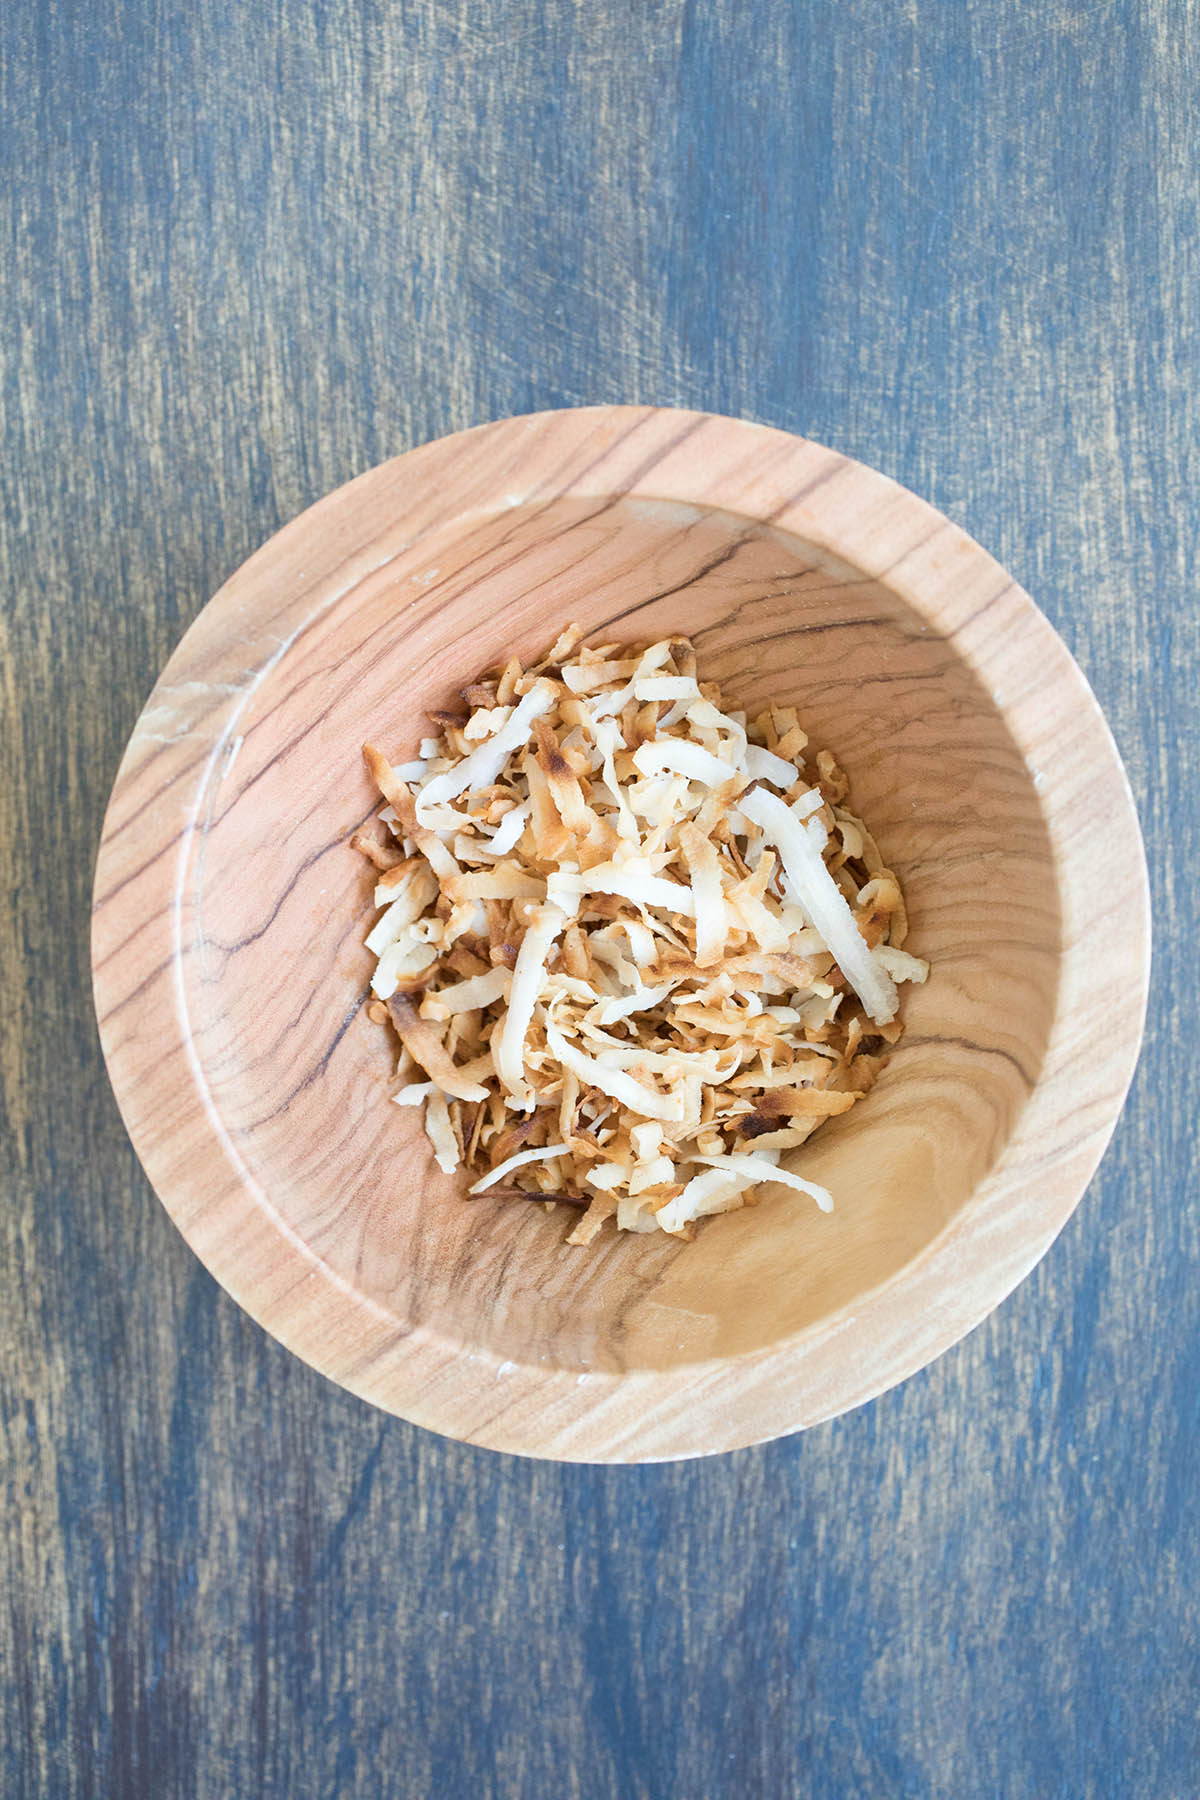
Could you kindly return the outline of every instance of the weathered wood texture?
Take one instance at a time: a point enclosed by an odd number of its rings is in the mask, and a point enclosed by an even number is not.
[[[1189,1795],[1196,1792],[1200,1302],[1195,1190],[1197,976],[1194,956],[1197,402],[1197,11],[1194,4],[682,5],[349,4],[34,4],[2,18],[4,841],[11,903],[0,911],[8,1303],[3,1324],[4,1594],[0,1771],[14,1796],[526,1796]],[[350,474],[414,442],[490,416],[593,399],[653,400],[741,413],[807,433],[899,477],[963,523],[1032,591],[1074,648],[1108,710],[1143,808],[1157,906],[1158,964],[1148,1045],[1131,1104],[1098,1180],[1047,1260],[989,1323],[930,1370],[870,1407],[800,1438],[706,1463],[631,1470],[535,1466],[444,1443],[368,1410],[279,1349],[224,1298],[175,1235],[128,1150],[101,1068],[87,990],[87,896],[101,813],[124,741],[160,663],[213,589],[281,520]]]

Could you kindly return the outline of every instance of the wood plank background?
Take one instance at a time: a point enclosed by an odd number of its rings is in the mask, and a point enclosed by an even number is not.
[[[606,5],[473,0],[27,0],[0,20],[3,803],[0,932],[4,1161],[0,1768],[5,1795],[206,1800],[210,1796],[708,1800],[718,1796],[1192,1796],[1200,1791],[1197,1492],[1200,1487],[1200,1235],[1196,1202],[1197,529],[1200,482],[1200,59],[1196,0],[771,0],[609,0]],[[1075,650],[1112,720],[1145,820],[1156,902],[1157,964],[1148,1043],[1134,1094],[1099,1178],[1048,1259],[983,1329],[899,1392],[805,1437],[703,1463],[632,1470],[542,1467],[455,1446],[378,1415],[305,1369],[238,1313],[177,1239],[134,1162],[104,1078],[90,1009],[86,935],[92,858],[119,752],[159,666],[213,589],[279,522],[364,466],[443,431],[516,411],[596,400],[660,401],[732,412],[804,432],[897,476],[963,523],[1027,585]]]

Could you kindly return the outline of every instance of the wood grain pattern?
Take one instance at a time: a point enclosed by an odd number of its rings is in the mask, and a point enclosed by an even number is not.
[[[797,438],[701,413],[615,407],[533,415],[440,440],[361,477],[288,526],[235,574],[186,635],[139,719],[114,789],[96,867],[92,961],[101,1041],[129,1133],[165,1205],[208,1268],[281,1341],[367,1399],[440,1431],[497,1449],[591,1461],[635,1461],[732,1449],[827,1418],[891,1386],[979,1322],[1041,1254],[1078,1200],[1112,1130],[1139,1048],[1149,951],[1144,868],[1135,816],[1112,743],[1078,669],[1024,594],[964,532],[879,475]],[[573,620],[594,636],[644,641],[687,630],[704,674],[752,714],[771,702],[795,707],[814,741],[833,750],[908,899],[914,945],[936,976],[906,999],[906,1036],[869,1103],[807,1150],[802,1166],[840,1198],[832,1221],[777,1187],[757,1210],[706,1228],[693,1246],[624,1236],[583,1257],[565,1244],[561,1217],[491,1197],[466,1204],[464,1179],[438,1177],[418,1116],[387,1106],[391,1053],[364,1013],[372,884],[346,839],[374,806],[358,743],[389,742],[398,761],[416,753],[428,713],[512,649],[529,659]]]
[[[3,828],[11,902],[0,910],[4,1308],[0,1786],[16,1795],[97,1796],[634,1795],[1176,1797],[1195,1788],[1200,1237],[1197,1232],[1196,669],[1197,8],[1188,3],[734,6],[452,7],[425,1],[121,1],[100,10],[35,1],[0,13],[0,293]],[[986,545],[1046,609],[1097,690],[1129,768],[1146,832],[1157,928],[1150,1029],[1132,1100],[1086,1201],[1011,1300],[954,1351],[876,1403],[796,1438],[706,1462],[618,1470],[518,1462],[443,1441],[369,1409],[282,1350],[227,1299],[171,1228],[130,1151],[99,1060],[87,975],[92,853],[121,752],[158,671],[210,594],[284,520],[361,469],[447,430],[536,408],[609,400],[695,405],[802,431],[905,481]]]

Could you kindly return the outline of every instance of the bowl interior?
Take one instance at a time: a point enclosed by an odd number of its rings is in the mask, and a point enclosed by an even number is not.
[[[312,620],[262,676],[212,771],[189,847],[182,893],[184,1003],[207,1105],[257,1197],[342,1280],[394,1314],[399,1331],[420,1325],[456,1348],[560,1370],[661,1369],[771,1346],[846,1310],[917,1257],[965,1206],[1008,1138],[1037,1078],[1053,1020],[1061,935],[1054,862],[1034,783],[994,700],[952,645],[890,588],[795,537],[737,516],[644,499],[559,500],[457,517],[355,582]],[[403,759],[427,732],[423,716],[489,663],[540,650],[572,618],[593,633],[633,643],[685,631],[732,703],[754,711],[769,700],[796,707],[814,748],[829,747],[851,777],[851,798],[905,884],[913,948],[934,966],[926,988],[905,990],[906,1035],[868,1102],[825,1127],[796,1164],[835,1192],[832,1217],[788,1189],[767,1189],[759,1207],[705,1222],[692,1244],[605,1232],[589,1251],[564,1245],[572,1214],[523,1202],[463,1199],[463,1182],[437,1173],[416,1113],[390,1106],[392,1041],[365,1017],[371,879],[346,838],[374,808],[358,749],[368,738]]]

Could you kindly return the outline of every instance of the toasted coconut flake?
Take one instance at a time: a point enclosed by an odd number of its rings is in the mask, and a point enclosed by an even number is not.
[[[391,1097],[394,1104],[405,1107],[422,1105],[431,1094],[439,1091],[433,1081],[407,1084]]]
[[[460,982],[427,995],[421,1006],[421,1016],[428,1019],[445,1020],[456,1014],[483,1008],[504,997],[512,980],[509,970],[503,966],[495,966],[484,973],[472,976]]]
[[[577,1132],[577,1120],[580,1092],[580,1084],[577,1077],[570,1071],[563,1072],[558,1118],[560,1136],[570,1144],[573,1154],[579,1157],[588,1134]],[[598,1143],[593,1146],[595,1154],[600,1154],[601,1148]],[[592,1148],[589,1144],[587,1154],[591,1154]]]
[[[669,773],[683,776],[687,780],[710,785],[736,782],[740,774],[737,769],[697,744],[682,740],[670,738],[662,741],[642,744],[635,753],[633,760],[638,770],[647,777]]]
[[[593,1085],[642,1118],[681,1122],[683,1113],[682,1099],[673,1095],[665,1096],[643,1085],[622,1069],[611,1066],[611,1061],[592,1057],[571,1046],[557,1028],[552,1025],[547,1028],[547,1043],[564,1067],[571,1069],[580,1079]]]
[[[752,1143],[754,1151],[777,1151],[796,1148],[805,1143],[819,1127],[821,1119],[813,1117],[798,1125],[768,1129],[761,1133],[749,1132],[745,1129],[746,1121],[739,1121],[739,1135]]]
[[[627,899],[644,908],[655,908],[673,915],[690,916],[694,913],[695,902],[691,890],[679,883],[656,876],[638,866],[621,867],[608,863],[578,874],[560,873],[549,877],[546,894],[557,902],[560,895],[564,897],[563,903],[568,905],[567,896],[589,894],[613,895]]]
[[[785,803],[760,786],[742,798],[741,810],[769,836],[779,851],[788,880],[873,1019],[882,1024],[894,1017],[899,1003],[894,982],[863,941],[849,906],[829,873],[806,827],[798,822]]]
[[[627,1183],[631,1172],[631,1165],[625,1162],[606,1161],[589,1168],[584,1175],[584,1180],[599,1191],[608,1192],[613,1191]]]
[[[570,855],[574,848],[573,836],[563,822],[556,806],[547,776],[536,756],[530,755],[524,759],[524,772],[530,803],[530,827],[536,860],[542,863],[553,864]]]
[[[746,1153],[731,1153],[718,1158],[700,1157],[695,1159],[723,1173],[747,1175],[755,1183],[777,1182],[789,1186],[812,1197],[823,1212],[833,1211],[833,1200],[827,1189],[774,1164],[770,1154]]]
[[[374,889],[374,903],[378,908],[389,904],[407,884],[413,871],[424,866],[416,858],[404,858],[382,873]]]
[[[803,820],[813,817],[822,808],[822,797],[820,791],[816,789],[812,789],[803,792],[790,802],[791,809],[797,818]]]
[[[486,1098],[486,1090],[478,1082],[465,1079],[463,1073],[457,1069],[431,1025],[420,1018],[417,1008],[406,997],[391,997],[388,1002],[389,1012],[398,1035],[405,1048],[444,1093],[459,1099],[474,1101]]]
[[[662,702],[689,701],[699,700],[699,690],[694,680],[688,677],[670,676],[648,676],[635,681],[633,687],[634,698],[643,702]]]
[[[479,975],[485,974],[491,965],[464,941],[458,941],[444,958],[444,966],[464,980]]]
[[[667,983],[652,988],[639,985],[626,994],[603,1001],[593,1009],[592,1017],[598,1025],[609,1026],[640,1012],[649,1012],[662,1003],[672,992],[673,983]]]
[[[646,925],[635,919],[625,918],[619,921],[619,927],[629,939],[631,955],[639,969],[647,969],[655,963],[658,952],[654,936]]]
[[[463,740],[472,744],[485,741],[499,732],[512,716],[513,708],[506,706],[481,704],[471,715],[462,730]]]
[[[363,745],[363,757],[369,772],[386,801],[399,813],[401,801],[408,801],[409,792],[403,780],[397,776],[392,766],[384,755],[371,745]]]
[[[808,737],[795,721],[795,712],[789,712],[791,723],[778,738],[774,747],[775,754],[783,760],[795,761],[808,744]]]
[[[543,719],[537,719],[535,729],[538,745],[538,761],[545,775],[552,799],[565,827],[570,831],[586,836],[599,822],[584,800],[578,777],[564,756],[552,727]]]
[[[586,983],[590,974],[590,961],[584,936],[578,924],[571,924],[564,935],[561,957],[562,967],[568,975]]]
[[[550,681],[538,680],[531,688],[495,735],[443,773],[430,779],[419,792],[416,801],[418,822],[425,823],[425,815],[429,809],[448,803],[470,788],[486,788],[495,782],[509,756],[528,742],[535,721],[549,711],[555,703],[555,687]],[[396,806],[392,794],[384,794]]]
[[[524,1103],[529,1091],[524,1076],[524,1042],[540,992],[549,952],[565,922],[564,914],[550,905],[535,909],[516,960],[506,1013],[494,1053],[497,1075],[508,1092]]]
[[[569,1235],[566,1242],[574,1246],[586,1246],[592,1242],[602,1225],[617,1210],[617,1203],[610,1195],[598,1194],[590,1202],[584,1215]]]
[[[591,694],[607,686],[628,680],[637,667],[637,659],[629,660],[604,660],[579,664],[562,669],[562,680],[575,695]]]
[[[929,963],[893,946],[880,944],[875,953],[877,960],[895,981],[922,984],[929,978]]]
[[[363,748],[364,759],[374,779],[395,813],[397,821],[415,848],[420,850],[439,882],[459,875],[459,867],[452,854],[435,834],[417,821],[413,798],[407,786],[396,778],[394,772],[383,756],[369,744]]]
[[[560,634],[537,667],[540,671],[548,665],[559,665],[579,646],[584,635],[584,630],[578,623],[572,622]]]
[[[365,940],[366,948],[378,957],[414,925],[437,894],[437,882],[426,864],[409,863],[404,866],[409,871],[398,892]]]
[[[501,820],[488,846],[489,851],[495,856],[507,856],[514,850],[519,842],[529,817],[531,809],[529,803],[525,802],[510,809]]]
[[[380,1001],[390,1001],[397,993],[409,991],[424,984],[437,962],[437,951],[432,945],[412,941],[407,935],[399,938],[382,952],[371,980],[372,991]]]
[[[406,859],[403,851],[398,845],[382,843],[364,831],[359,830],[352,835],[349,841],[350,847],[358,851],[369,859],[379,871],[386,873],[405,863]]]
[[[717,1169],[709,1169],[691,1178],[681,1192],[656,1213],[656,1222],[660,1229],[681,1236],[691,1222],[705,1215],[738,1209],[744,1203],[742,1196],[750,1182],[749,1178]]]
[[[545,1115],[541,1108],[504,1128],[489,1144],[489,1157],[491,1165],[495,1167],[504,1162],[517,1151],[525,1147],[531,1137],[545,1138]]]
[[[815,759],[816,787],[799,758],[808,743],[792,709],[771,709],[752,722],[723,708],[718,689],[696,679],[696,655],[686,640],[664,640],[632,653],[613,644],[582,649],[574,627],[526,672],[517,661],[464,687],[463,704],[430,714],[435,731],[412,763],[394,765],[369,745],[363,755],[386,803],[378,816],[395,842],[351,839],[377,870],[372,1016],[390,1016],[401,1038],[398,1104],[424,1106],[426,1131],[443,1170],[468,1165],[476,1190],[587,1206],[569,1242],[591,1241],[609,1215],[620,1230],[691,1236],[705,1215],[755,1204],[760,1181],[789,1183],[827,1203],[824,1191],[778,1167],[778,1158],[867,1093],[898,1034],[893,981],[923,980],[928,966],[900,950],[907,926],[902,894],[866,827],[844,805],[846,777],[825,752]]]
[[[764,780],[786,790],[791,788],[800,777],[794,765],[783,758],[759,746],[749,745],[745,753],[744,762],[746,774],[753,780]]]
[[[455,879],[451,887],[452,897],[457,901],[541,899],[545,897],[545,883],[538,877],[505,864],[492,869],[461,875]]]
[[[425,1101],[425,1129],[434,1150],[435,1158],[440,1169],[447,1174],[454,1173],[461,1165],[458,1145],[451,1122],[445,1094],[435,1086]]]
[[[776,1116],[810,1116],[820,1118],[837,1115],[849,1110],[859,1096],[855,1093],[817,1087],[777,1085],[768,1090],[758,1111]]]
[[[819,751],[816,762],[822,794],[828,803],[835,804],[845,798],[848,788],[848,782],[832,754],[827,751]]]
[[[695,825],[685,824],[679,830],[679,841],[691,876],[696,926],[696,965],[702,969],[710,968],[720,960],[724,952],[728,926],[719,856],[711,841]]]
[[[629,1192],[631,1196],[652,1195],[656,1198],[663,1197],[663,1190],[674,1185],[671,1179],[674,1173],[674,1165],[669,1157],[660,1155],[636,1166],[629,1179]],[[674,1197],[669,1193],[666,1198]]]
[[[472,1195],[480,1194],[514,1170],[536,1162],[542,1162],[571,1154],[570,1143],[563,1142],[547,1146],[521,1150],[510,1156],[473,1184],[469,1190]]]

